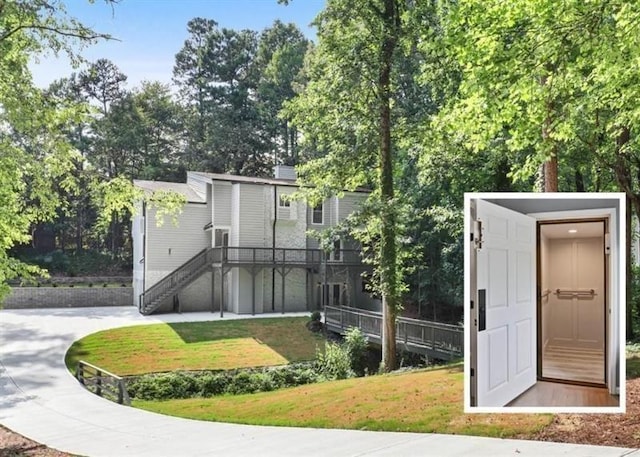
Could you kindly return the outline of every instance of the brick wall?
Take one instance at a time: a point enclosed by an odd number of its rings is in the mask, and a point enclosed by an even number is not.
[[[18,287],[12,289],[10,294],[5,298],[2,306],[6,309],[45,308],[78,307],[121,306],[132,306],[133,300],[133,287],[128,287]]]

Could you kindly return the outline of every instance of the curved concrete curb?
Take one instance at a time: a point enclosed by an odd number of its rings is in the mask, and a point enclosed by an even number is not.
[[[66,452],[88,456],[207,456],[211,455],[312,456],[377,456],[422,455],[454,456],[509,455],[623,456],[630,455],[640,456],[640,451],[630,449],[430,434],[246,426],[230,424],[203,422],[164,416],[115,404],[86,392],[67,371],[64,364],[64,354],[73,341],[96,331],[120,326],[167,322],[217,320],[219,316],[209,313],[141,317],[133,307],[34,310],[0,310],[0,423],[11,429],[36,441]],[[225,320],[243,317],[226,314]]]

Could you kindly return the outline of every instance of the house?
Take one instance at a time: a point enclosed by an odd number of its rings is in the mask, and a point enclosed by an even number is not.
[[[341,198],[331,197],[315,208],[308,207],[304,202],[286,199],[297,189],[294,167],[277,166],[274,179],[270,179],[199,172],[188,172],[186,183],[135,181],[136,186],[146,191],[173,191],[185,196],[186,203],[176,225],[166,221],[161,227],[156,224],[155,211],[141,201],[132,222],[134,303],[143,314],[174,311],[228,311],[239,314],[315,310],[326,304],[356,306],[372,310],[380,310],[380,302],[365,291],[362,274],[369,266],[362,263],[358,244],[350,239],[337,240],[332,252],[327,253],[320,249],[319,241],[308,235],[308,230],[321,230],[335,225],[353,212],[367,196],[367,191],[345,192]]]

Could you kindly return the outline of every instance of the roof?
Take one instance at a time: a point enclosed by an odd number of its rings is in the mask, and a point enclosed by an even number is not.
[[[224,181],[236,183],[244,183],[257,184],[274,185],[294,187],[299,187],[295,181],[291,180],[278,179],[243,176],[227,174],[222,174],[203,172],[194,172],[190,171],[189,174],[196,175],[213,180]],[[370,193],[369,189],[359,188],[353,192]]]
[[[297,187],[295,181],[289,180],[243,176],[227,174],[222,174],[203,172],[189,172],[190,174],[197,175],[214,180],[223,181],[243,183],[261,184],[278,185]]]
[[[178,183],[158,181],[134,180],[134,185],[146,191],[152,192],[159,191],[172,191],[184,196],[188,203],[206,203],[206,197],[199,194],[190,186],[184,183]]]

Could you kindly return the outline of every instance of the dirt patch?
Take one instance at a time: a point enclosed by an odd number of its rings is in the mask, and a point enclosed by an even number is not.
[[[72,455],[52,449],[28,439],[0,425],[0,457],[73,457]]]
[[[635,448],[640,447],[640,378],[626,381],[626,414],[557,414],[550,425],[532,436],[523,438],[545,441],[549,441],[582,444],[602,445]]]

